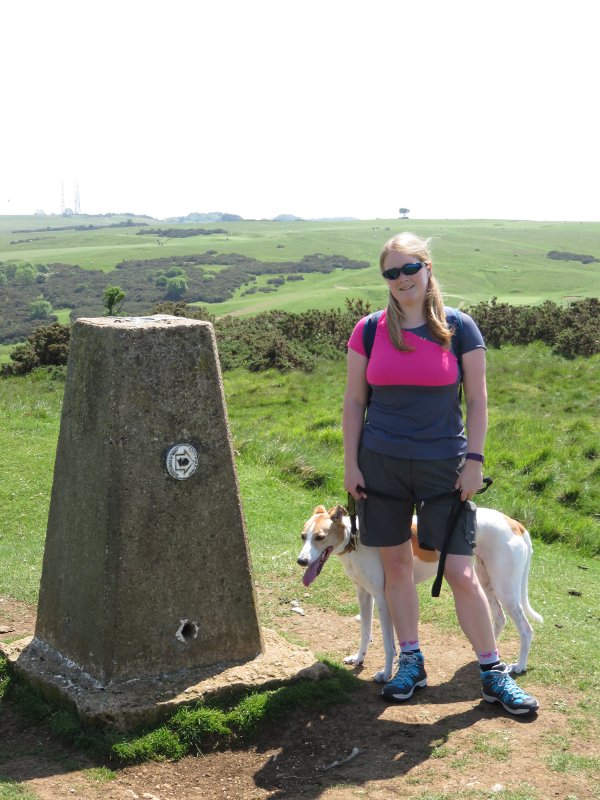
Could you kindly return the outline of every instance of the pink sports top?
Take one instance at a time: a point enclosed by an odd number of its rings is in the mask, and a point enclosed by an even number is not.
[[[466,439],[458,393],[460,379],[457,355],[433,341],[426,325],[403,331],[405,342],[415,348],[410,351],[397,351],[389,339],[385,310],[379,319],[366,374],[372,393],[363,430],[361,444],[368,449],[401,458],[430,460],[456,457],[466,452]],[[475,349],[485,347],[481,333],[470,316],[459,311],[463,323],[460,338],[460,355]],[[363,340],[365,317],[356,324],[347,346],[362,355],[366,356]]]

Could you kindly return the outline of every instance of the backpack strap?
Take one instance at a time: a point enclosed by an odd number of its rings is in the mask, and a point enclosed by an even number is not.
[[[366,317],[365,324],[363,328],[363,345],[366,352],[367,359],[370,358],[374,343],[376,333],[377,325],[383,313],[383,309],[370,314]]]
[[[463,374],[462,363],[462,344],[463,322],[460,313],[457,309],[450,308],[446,308],[446,319],[452,330],[451,349],[456,358],[457,358],[461,383]]]
[[[383,312],[383,310],[377,310],[379,311],[373,312],[366,317],[365,324],[363,328],[363,344],[366,354],[367,360],[369,360],[373,349],[377,326]],[[372,392],[372,387],[368,384],[367,403],[366,401],[367,408],[370,403]]]
[[[460,313],[457,309],[446,307],[446,319],[449,325],[452,329],[452,335],[450,347],[458,362],[459,378],[460,380],[458,393],[459,403],[462,403],[462,387],[463,377],[462,354],[462,345],[463,323]]]

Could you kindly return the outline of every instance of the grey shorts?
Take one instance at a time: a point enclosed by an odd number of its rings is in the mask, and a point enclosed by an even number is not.
[[[390,496],[384,498],[372,496],[358,502],[358,511],[361,542],[367,546],[384,547],[399,545],[410,539],[413,513],[417,514],[419,544],[426,549],[441,551],[446,536],[448,519],[452,503],[450,496],[424,503],[421,507],[419,502],[452,491],[464,463],[464,456],[435,460],[419,460],[395,458],[362,448],[359,453],[359,465],[364,477],[366,486]],[[475,546],[476,528],[476,505],[468,500],[451,538],[448,553],[458,555],[472,555]]]

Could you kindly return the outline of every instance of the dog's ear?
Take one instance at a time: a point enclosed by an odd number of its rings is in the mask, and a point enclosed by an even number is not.
[[[327,510],[324,505],[320,505],[316,506],[313,512],[313,515],[323,514],[327,514]]]
[[[333,522],[337,522],[341,521],[342,517],[346,515],[346,511],[344,507],[339,505],[329,511],[330,518]]]

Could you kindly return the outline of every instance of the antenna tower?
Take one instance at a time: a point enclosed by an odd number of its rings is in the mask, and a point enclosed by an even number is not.
[[[64,181],[61,181],[61,214],[64,214],[65,208],[64,187]]]
[[[80,203],[79,184],[77,179],[75,183],[74,204],[74,214],[80,214]]]

